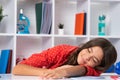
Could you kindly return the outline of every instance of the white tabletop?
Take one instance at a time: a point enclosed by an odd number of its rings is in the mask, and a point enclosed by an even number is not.
[[[37,76],[20,76],[9,74],[0,74],[0,80],[120,80],[120,77],[116,79],[113,79],[109,76],[112,75],[117,75],[115,74],[103,74],[102,76],[96,77],[91,76],[79,77],[66,78],[58,79],[42,79],[41,77]]]

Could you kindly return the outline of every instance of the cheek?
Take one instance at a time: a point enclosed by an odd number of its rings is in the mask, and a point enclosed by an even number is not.
[[[86,65],[92,67],[94,67],[98,65],[96,64],[92,61],[91,60],[87,62]]]
[[[89,62],[86,63],[86,65],[91,67],[95,67],[95,63],[94,65],[93,63],[89,61]]]
[[[82,59],[80,53],[77,58],[77,60],[78,64],[82,64],[82,60],[80,59]]]
[[[78,55],[77,60],[78,64],[84,64],[84,60],[83,59],[86,54],[86,50],[84,48]]]
[[[85,64],[84,58],[84,54],[79,54],[77,58],[78,65],[79,64]]]

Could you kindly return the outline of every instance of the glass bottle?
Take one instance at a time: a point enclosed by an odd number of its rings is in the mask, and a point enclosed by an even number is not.
[[[29,34],[30,32],[29,33],[30,22],[28,18],[29,17],[26,17],[23,13],[23,9],[20,9],[19,20],[18,19],[17,29],[17,33],[20,34]]]
[[[106,27],[105,20],[106,16],[105,15],[101,15],[99,16],[98,29],[98,35],[105,35],[105,25]]]

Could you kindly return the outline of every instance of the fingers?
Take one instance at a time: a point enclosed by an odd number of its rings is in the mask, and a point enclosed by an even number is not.
[[[56,75],[53,73],[46,73],[45,72],[44,77],[49,78],[54,77]]]
[[[50,78],[54,79],[63,78],[64,76],[64,75],[61,71],[55,70],[50,70],[46,72],[44,72],[41,76],[41,77],[49,79]]]
[[[48,70],[48,71],[43,73],[41,76],[41,77],[46,78],[53,78],[55,75],[56,77],[55,72],[54,70]]]

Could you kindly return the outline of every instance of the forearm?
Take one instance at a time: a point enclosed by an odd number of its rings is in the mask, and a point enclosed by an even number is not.
[[[46,69],[33,67],[28,65],[23,64],[19,64],[15,66],[12,72],[12,74],[19,75],[26,75],[39,76],[43,75],[44,72],[48,70]]]
[[[86,73],[86,68],[83,66],[77,65],[79,66],[74,66],[62,69],[65,71],[66,77],[81,76],[84,76]]]
[[[79,66],[65,65],[54,69],[50,69],[45,72],[42,76],[42,77],[49,78],[58,78],[69,77],[78,76],[82,76],[86,74],[86,68],[83,66],[77,65]]]

